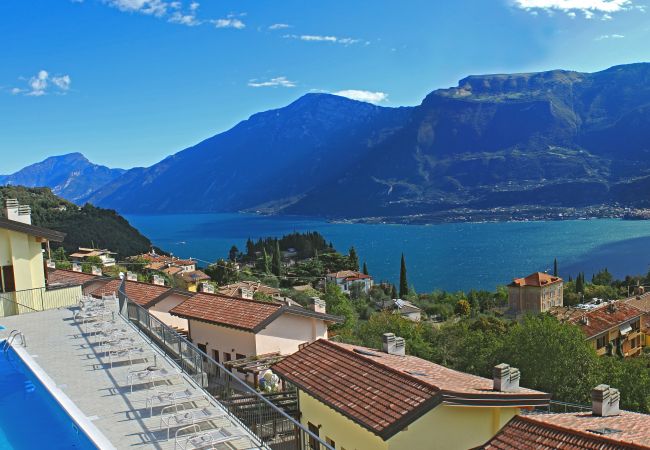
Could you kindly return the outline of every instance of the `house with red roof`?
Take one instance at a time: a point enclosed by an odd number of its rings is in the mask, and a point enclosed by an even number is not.
[[[340,287],[342,291],[349,294],[355,285],[365,293],[369,293],[370,289],[373,285],[373,277],[357,271],[347,270],[340,271],[326,274],[326,283],[334,283]]]
[[[509,312],[513,315],[518,316],[526,314],[537,314],[548,311],[551,307],[563,306],[563,280],[559,277],[540,272],[535,272],[526,277],[514,279],[508,286],[509,304]]]
[[[650,415],[631,412],[619,409],[619,392],[606,385],[601,385],[592,390],[592,406],[591,411],[552,413],[540,413],[514,416],[491,440],[475,449],[488,450],[554,449],[563,450],[617,450],[650,449]]]
[[[483,444],[491,438],[522,409],[549,405],[550,394],[519,387],[520,371],[505,364],[496,365],[493,380],[456,371],[420,358],[404,355],[404,340],[386,332],[383,337],[383,349],[379,350],[320,339],[303,347],[298,351],[272,366],[272,370],[285,382],[296,387],[299,395],[300,419],[304,426],[337,449],[417,450],[421,449],[464,450]]]
[[[234,360],[270,354],[288,355],[295,352],[302,345],[328,336],[328,325],[343,322],[341,317],[326,314],[324,302],[316,298],[312,309],[293,305],[227,296],[220,294],[196,293],[177,306],[170,310],[171,315],[188,321],[189,337],[200,349],[217,361],[224,363]]]

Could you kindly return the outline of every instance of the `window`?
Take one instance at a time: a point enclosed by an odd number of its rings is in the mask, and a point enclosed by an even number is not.
[[[320,450],[320,445],[318,441],[310,435],[309,438],[309,449],[312,450]],[[316,436],[319,436],[319,427],[311,423],[308,423],[308,430]]]
[[[596,348],[599,349],[605,347],[606,343],[606,335],[605,335],[598,337],[596,341]]]
[[[636,320],[630,324],[632,329],[636,331],[639,331],[640,327],[640,320]]]
[[[336,446],[335,441],[328,437],[326,437],[326,443],[332,447],[332,448],[336,448]]]
[[[237,353],[235,359],[237,359],[237,360],[246,358],[246,356],[242,354]]]
[[[224,361],[226,362],[231,361],[232,357],[230,353],[226,352],[224,352]]]
[[[1,277],[2,279],[0,285],[0,292],[12,292],[16,291],[14,273],[13,266],[9,265],[9,266],[2,266]]]
[[[220,362],[219,351],[217,350],[213,350],[213,358],[216,362]]]
[[[198,343],[197,346],[202,352],[207,353],[207,346],[206,344],[202,344]]]

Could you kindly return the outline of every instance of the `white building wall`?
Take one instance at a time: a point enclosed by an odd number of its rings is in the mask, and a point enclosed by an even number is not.
[[[187,297],[179,295],[172,294],[156,304],[149,308],[149,312],[168,326],[188,330],[188,321],[186,319],[171,315],[169,311],[179,305],[187,299]]]
[[[299,345],[308,342],[312,342],[320,338],[327,338],[328,334],[326,323],[322,320],[285,313],[272,322],[255,336],[257,355],[274,352],[279,352],[284,355],[292,354],[298,350]]]

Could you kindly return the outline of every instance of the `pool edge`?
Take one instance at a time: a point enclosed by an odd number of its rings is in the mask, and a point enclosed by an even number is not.
[[[97,427],[88,418],[70,398],[58,387],[54,381],[34,360],[24,347],[18,346],[11,346],[11,347],[45,387],[48,391],[66,412],[93,444],[100,450],[117,450],[116,448]]]

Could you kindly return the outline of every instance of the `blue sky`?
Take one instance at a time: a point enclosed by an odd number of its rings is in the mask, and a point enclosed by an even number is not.
[[[0,0],[0,173],[9,173],[51,155],[79,151],[95,162],[115,167],[146,166],[229,127],[259,111],[284,106],[305,93],[316,91],[338,93],[388,106],[416,105],[433,89],[451,86],[468,74],[546,70],[558,68],[592,71],[623,63],[650,61],[650,11],[647,0],[400,0],[263,1],[227,0]]]

